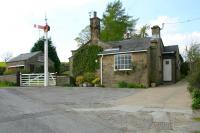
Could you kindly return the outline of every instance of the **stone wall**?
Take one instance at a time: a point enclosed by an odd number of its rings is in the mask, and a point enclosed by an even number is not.
[[[70,77],[68,76],[57,76],[56,79],[56,85],[59,86],[63,86],[70,85]]]
[[[103,57],[103,85],[107,86],[108,87],[116,87],[118,82],[123,81],[130,83],[140,83],[148,87],[149,85],[149,71],[148,66],[149,68],[148,59],[148,55],[146,52],[143,52],[139,53],[133,53],[132,56],[132,61],[135,66],[136,66],[134,70],[128,71],[114,71],[114,55],[108,55]]]
[[[16,83],[17,81],[17,77],[14,73],[14,75],[4,75],[0,76],[0,81],[6,81]]]

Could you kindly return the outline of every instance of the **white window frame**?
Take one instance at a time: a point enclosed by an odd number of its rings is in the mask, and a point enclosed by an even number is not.
[[[114,55],[114,71],[125,71],[132,70],[132,54],[128,53],[124,54],[118,54]],[[125,61],[125,59],[126,61],[125,56],[130,56],[130,64],[126,64]],[[116,69],[116,66],[118,66],[121,65],[125,67],[126,65],[130,65],[130,68],[120,68]],[[124,64],[118,64],[121,63],[121,59],[123,57],[119,57],[117,56],[124,56]],[[117,57],[119,58],[120,58],[119,61],[120,59],[119,63],[117,59],[117,63],[116,65],[116,61],[115,61]],[[129,61],[129,58],[128,59]]]

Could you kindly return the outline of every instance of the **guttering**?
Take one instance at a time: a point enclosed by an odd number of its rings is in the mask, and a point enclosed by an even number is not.
[[[172,51],[170,52],[164,52],[161,54],[172,54],[176,52]]]
[[[133,51],[119,52],[112,53],[100,54],[97,55],[111,55],[120,54],[133,53],[146,52],[148,51],[146,50],[139,50],[137,51]]]
[[[100,65],[100,73],[101,79],[100,77],[101,81],[101,85],[103,85],[103,55],[101,56]]]
[[[13,65],[15,66],[10,66],[7,68],[13,68],[20,67],[24,67],[24,65]]]

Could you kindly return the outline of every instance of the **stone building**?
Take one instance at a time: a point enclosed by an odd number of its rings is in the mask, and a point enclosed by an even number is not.
[[[160,33],[161,30],[159,26],[154,26],[151,28],[152,32],[152,36],[143,38],[132,38],[119,41],[107,42],[103,42],[99,40],[100,28],[100,20],[94,12],[94,17],[90,19],[91,33],[91,39],[89,42],[82,46],[83,47],[86,45],[95,44],[101,46],[104,50],[103,52],[98,54],[100,59],[100,69],[98,72],[101,79],[101,84],[111,87],[116,86],[118,82],[123,81],[130,83],[139,83],[149,87],[152,83],[156,84],[160,84],[165,82],[169,82],[174,83],[180,79],[180,65],[179,50],[178,45],[164,46]],[[71,64],[71,70],[73,69]],[[70,59],[74,58],[72,56]]]
[[[39,51],[36,52],[28,53],[21,54],[11,59],[7,62],[7,70],[20,70],[18,71],[22,70],[28,73],[41,72],[43,72],[44,68],[44,56],[43,52]],[[49,66],[49,71],[53,72],[54,70],[54,64],[49,58],[48,62]]]

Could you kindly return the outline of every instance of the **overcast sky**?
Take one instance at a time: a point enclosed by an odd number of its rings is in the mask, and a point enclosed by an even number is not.
[[[40,32],[32,26],[36,24],[44,25],[44,17],[46,12],[48,18],[48,22],[51,28],[49,35],[51,37],[54,44],[56,46],[58,55],[61,61],[68,61],[68,59],[71,55],[70,51],[76,49],[77,45],[74,39],[78,34],[85,26],[89,24],[89,11],[97,11],[99,17],[101,18],[102,14],[105,10],[107,3],[114,0],[44,0],[6,0],[0,2],[0,33],[1,37],[0,50],[0,56],[7,52],[9,52],[16,56],[22,53],[30,52],[30,50],[33,45],[43,33],[42,31]],[[162,23],[175,23],[177,24],[166,24],[161,32],[161,35],[163,39],[164,45],[178,45],[182,53],[186,46],[192,42],[200,42],[200,8],[199,10],[200,1],[196,0],[122,0],[123,5],[125,8],[127,13],[135,18],[139,18],[139,21],[137,23],[136,28],[140,28],[143,24],[158,25],[162,26]],[[177,22],[187,21],[188,19],[189,21],[185,23],[176,23]]]

